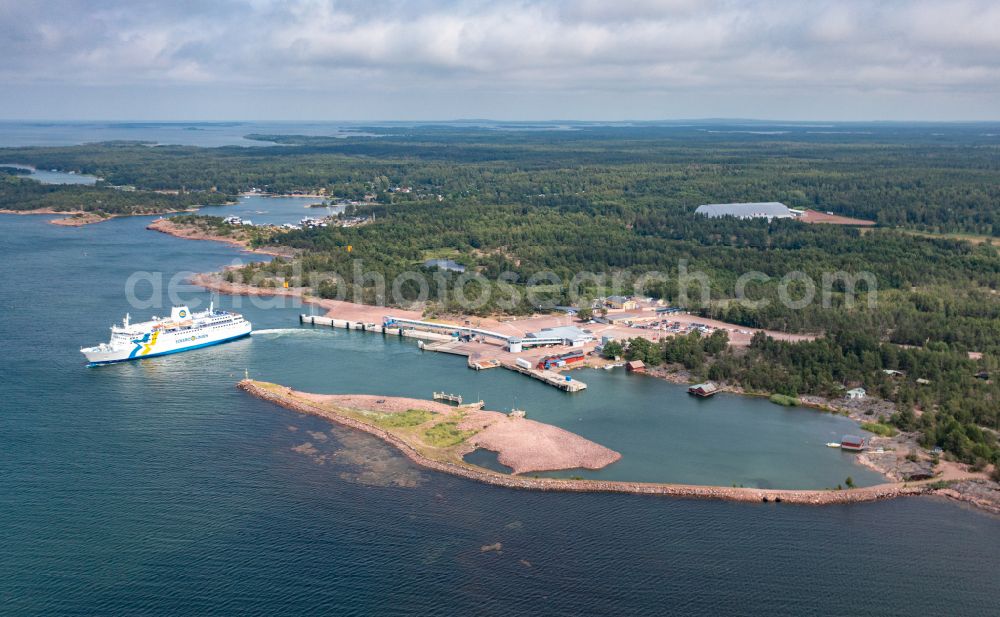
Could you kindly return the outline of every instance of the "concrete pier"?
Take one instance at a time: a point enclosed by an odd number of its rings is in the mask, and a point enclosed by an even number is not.
[[[558,372],[548,370],[528,369],[518,366],[515,364],[501,363],[504,368],[526,375],[568,392],[577,392],[586,389],[587,385],[583,382],[573,379],[568,381],[566,376]]]
[[[432,332],[405,327],[383,327],[381,324],[351,321],[322,316],[300,314],[300,323],[321,326],[387,334],[429,341],[426,345],[421,342],[421,349],[467,356],[465,351],[460,348],[461,344],[452,335],[436,332]],[[575,379],[567,380],[566,376],[558,372],[546,370],[528,369],[513,364],[496,360],[474,360],[470,358],[468,367],[480,370],[499,366],[526,375],[567,392],[578,392],[587,388],[586,384]]]

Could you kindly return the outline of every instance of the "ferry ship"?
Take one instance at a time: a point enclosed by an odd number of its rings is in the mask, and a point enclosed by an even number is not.
[[[127,314],[121,325],[112,325],[110,342],[80,349],[91,365],[105,364],[171,354],[218,344],[251,335],[252,325],[239,314],[215,309],[213,302],[208,310],[192,313],[187,306],[172,307],[170,318],[153,317],[150,321],[132,324]]]

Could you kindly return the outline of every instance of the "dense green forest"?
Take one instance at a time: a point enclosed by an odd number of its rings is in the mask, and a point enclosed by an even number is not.
[[[226,203],[230,198],[223,194],[203,192],[197,193],[165,194],[148,191],[128,191],[102,186],[43,184],[29,178],[0,173],[0,210],[14,210],[23,211],[48,208],[58,211],[81,211],[110,214],[132,214],[155,213],[182,210],[195,205],[215,205]]]
[[[730,127],[580,126],[573,130],[506,130],[436,126],[369,128],[380,137],[259,137],[282,142],[282,146],[206,148],[145,145],[125,142],[56,148],[5,149],[6,160],[99,175],[113,184],[158,189],[218,190],[229,194],[255,187],[281,192],[326,187],[336,196],[353,197],[399,185],[412,186],[416,193],[392,199],[412,199],[423,194],[493,205],[532,205],[615,212],[628,226],[639,223],[655,233],[660,211],[689,211],[701,203],[740,201],[781,201],[792,207],[807,207],[875,220],[885,226],[905,226],[923,230],[1000,235],[1000,185],[995,180],[1000,164],[1000,146],[984,127],[955,125],[930,126],[880,125],[847,126],[764,135]]]
[[[684,295],[678,268],[706,274],[712,295],[707,303],[691,297],[684,304],[702,314],[749,326],[826,335],[811,342],[789,343],[757,338],[745,355],[684,339],[645,352],[650,360],[687,363],[709,376],[780,394],[828,394],[840,384],[856,382],[899,405],[898,425],[923,431],[927,444],[939,444],[966,460],[996,458],[995,435],[1000,395],[993,383],[972,376],[984,370],[995,379],[1000,349],[1000,257],[995,240],[1000,234],[1000,147],[995,128],[981,125],[847,125],[767,131],[741,126],[570,125],[563,131],[527,127],[423,126],[360,127],[377,137],[251,136],[273,146],[204,148],[120,142],[67,147],[2,149],[0,160],[92,174],[107,179],[98,187],[52,187],[0,173],[0,209],[47,207],[111,212],[176,209],[195,203],[219,203],[229,195],[254,188],[274,192],[327,190],[328,196],[367,201],[347,214],[375,216],[375,223],[357,227],[331,227],[257,236],[257,242],[276,242],[301,251],[295,265],[284,259],[245,268],[243,276],[335,273],[348,283],[362,283],[364,301],[378,301],[370,281],[354,281],[356,261],[390,281],[435,256],[455,259],[487,280],[461,283],[458,274],[441,272],[429,279],[432,298],[461,284],[501,289],[496,277],[509,272],[521,287],[536,272],[553,272],[564,284],[547,286],[540,296],[555,305],[572,302],[566,282],[581,271],[619,277],[624,286],[652,270],[665,275],[639,291],[677,303]],[[875,230],[787,221],[708,219],[693,214],[699,203],[771,201],[877,221]],[[780,301],[781,278],[795,270],[818,285],[827,273],[870,274],[870,282],[859,282],[856,303],[848,304],[849,284],[834,280],[825,306],[817,300],[795,309]],[[478,312],[526,313],[538,309],[538,297],[507,304],[496,293]],[[752,270],[768,278],[748,285],[749,299],[769,301],[757,306],[733,301],[740,276]],[[928,387],[888,381],[882,370],[892,368],[931,381]],[[332,283],[321,283],[314,292],[331,298],[339,292]],[[582,290],[588,298],[611,291],[592,282]],[[974,234],[973,243],[944,234]],[[789,289],[800,295],[809,290],[794,282]],[[969,351],[984,353],[983,360],[969,360]],[[181,190],[181,195],[162,195],[154,190]],[[413,297],[418,289],[407,283],[403,291]],[[111,185],[137,187],[135,192],[116,190]],[[458,309],[446,303],[434,310]]]

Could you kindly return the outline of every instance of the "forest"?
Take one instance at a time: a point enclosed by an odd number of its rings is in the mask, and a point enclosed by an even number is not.
[[[0,167],[0,210],[26,211],[40,209],[51,209],[57,211],[81,211],[113,215],[159,213],[183,210],[196,205],[215,205],[224,204],[232,198],[223,194],[206,192],[173,194],[167,194],[144,190],[120,190],[100,184],[96,186],[78,185],[43,184],[20,174],[6,174]]]
[[[1000,186],[995,180],[1000,162],[1000,146],[986,125],[838,125],[825,130],[806,127],[768,135],[733,126],[574,125],[571,130],[506,130],[450,126],[363,127],[377,137],[251,136],[280,146],[204,148],[117,142],[64,147],[2,149],[3,160],[98,175],[112,184],[151,189],[216,190],[230,195],[253,187],[279,192],[327,188],[333,196],[358,197],[369,191],[381,193],[391,186],[412,186],[416,193],[490,205],[534,205],[582,211],[611,211],[628,225],[640,224],[653,233],[659,228],[658,214],[665,210],[693,210],[698,204],[738,201],[780,201],[792,207],[809,208],[875,220],[883,226],[899,226],[926,231],[1000,235]],[[393,200],[411,200],[413,196],[396,195]]]

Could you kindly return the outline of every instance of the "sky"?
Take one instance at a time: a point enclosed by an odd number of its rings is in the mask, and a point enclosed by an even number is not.
[[[732,0],[428,1],[106,0],[99,2],[0,0],[0,119],[259,120],[443,120],[469,118],[504,120],[661,120],[691,118],[746,118],[803,120],[1000,120],[1000,3],[995,0],[916,1]]]

